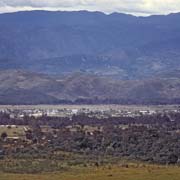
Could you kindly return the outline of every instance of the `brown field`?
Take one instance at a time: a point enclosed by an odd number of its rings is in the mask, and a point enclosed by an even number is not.
[[[178,167],[169,167],[153,165],[146,166],[142,165],[142,167],[129,166],[128,168],[121,167],[116,165],[116,166],[103,167],[91,168],[75,167],[68,171],[59,173],[60,172],[52,173],[45,173],[33,175],[29,174],[11,174],[1,173],[0,176],[0,180],[179,180],[180,178],[180,168]]]
[[[17,136],[15,137],[24,136],[25,135],[24,128],[25,127],[27,126],[5,126],[1,125],[0,128],[0,134],[4,132],[6,132],[8,136],[8,137],[12,137]]]

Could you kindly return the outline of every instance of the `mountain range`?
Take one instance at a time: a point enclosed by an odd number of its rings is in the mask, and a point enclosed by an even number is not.
[[[21,12],[0,14],[0,103],[6,104],[63,103],[121,103],[138,104],[178,103],[180,98],[179,94],[180,90],[180,20],[180,13],[165,15],[160,15],[145,17],[138,17],[126,14],[118,13],[106,14],[99,12],[78,11],[72,12],[67,12],[29,11]]]
[[[79,11],[75,12],[59,12],[37,11],[32,11],[28,12],[21,12],[2,14],[0,16],[0,69],[21,69],[50,74],[65,74],[79,71],[90,72],[95,74],[116,76],[121,79],[129,79],[149,77],[153,76],[160,72],[163,72],[180,68],[179,59],[180,61],[180,13],[163,16],[138,17],[119,13],[115,13],[108,15],[98,12]]]

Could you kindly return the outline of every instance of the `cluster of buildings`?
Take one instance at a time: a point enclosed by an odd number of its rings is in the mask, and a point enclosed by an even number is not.
[[[143,115],[151,115],[159,113],[174,112],[180,112],[180,107],[176,107],[168,109],[162,108],[150,108],[138,107],[140,108],[134,107],[130,107],[126,108],[115,106],[114,108],[112,107],[107,108],[106,106],[98,107],[97,105],[97,108],[93,106],[86,107],[80,106],[76,106],[72,107],[60,106],[62,107],[46,108],[27,108],[22,108],[12,109],[8,108],[0,109],[0,112],[9,114],[11,118],[23,118],[27,116],[30,117],[35,117],[35,118],[43,116],[54,117],[71,117],[74,115],[86,115],[90,117],[94,117],[95,116],[100,118],[117,117],[137,117]]]

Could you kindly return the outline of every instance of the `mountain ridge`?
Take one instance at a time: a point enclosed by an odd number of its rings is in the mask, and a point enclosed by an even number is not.
[[[0,104],[62,104],[66,103],[71,104],[175,104],[180,103],[180,78],[169,77],[163,76],[160,78],[156,78],[140,80],[121,80],[108,77],[104,77],[85,73],[75,73],[64,76],[51,76],[44,74],[35,73],[22,71],[23,70],[7,70],[5,71],[0,71]]]
[[[115,76],[124,79],[151,77],[161,71],[168,71],[180,67],[179,63],[180,37],[180,27],[179,23],[180,17],[180,13],[160,16],[138,17],[130,15],[115,13],[107,15],[100,12],[88,12],[86,11],[72,12],[28,11],[30,12],[21,12],[5,14],[0,14],[0,69],[22,69],[31,71],[35,71],[50,74],[65,74],[82,70],[96,74],[105,74],[109,67],[111,72],[114,71]],[[82,56],[85,57],[87,67],[82,66]],[[102,63],[105,59],[106,65],[103,64],[96,66],[101,61]],[[158,70],[154,69],[154,64],[160,68]],[[87,66],[92,66],[92,62],[94,62],[92,69]],[[66,64],[66,58],[70,65]],[[77,61],[77,56],[81,57]],[[63,69],[60,67],[63,63]],[[69,65],[72,68],[69,70]],[[140,72],[143,68],[143,73]],[[74,67],[75,61],[77,62]],[[55,57],[57,61],[54,61]],[[162,59],[168,59],[165,61]]]

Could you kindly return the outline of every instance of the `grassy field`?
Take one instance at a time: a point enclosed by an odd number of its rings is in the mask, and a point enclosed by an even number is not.
[[[25,135],[24,128],[25,127],[27,126],[0,126],[0,134],[4,132],[6,132],[8,136],[8,137],[12,137],[17,136],[15,137],[24,136]]]
[[[93,167],[95,168],[90,167],[86,168],[82,167],[76,167],[72,168],[66,172],[45,173],[33,175],[29,174],[12,174],[0,173],[0,180],[179,180],[180,178],[180,167],[175,167],[155,166],[137,167],[129,166],[128,168],[122,167],[115,165],[117,166],[105,167]]]

